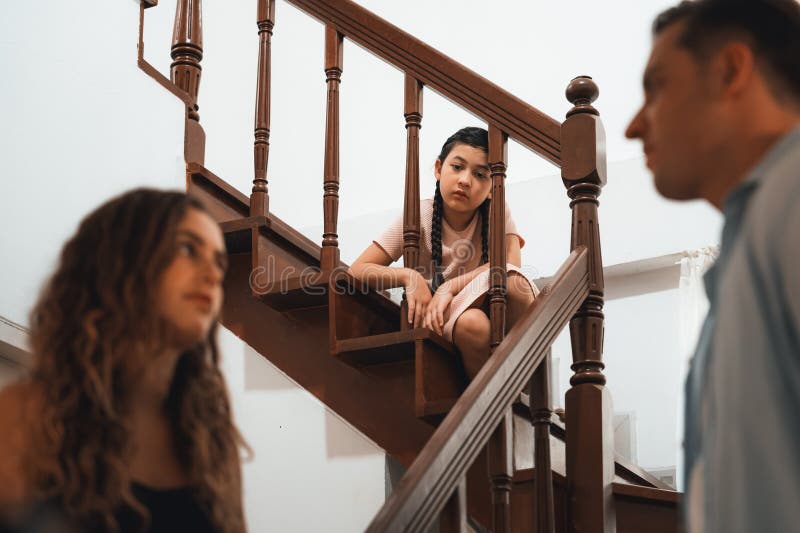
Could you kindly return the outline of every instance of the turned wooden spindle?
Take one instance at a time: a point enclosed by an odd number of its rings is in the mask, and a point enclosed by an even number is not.
[[[507,278],[506,263],[505,232],[505,181],[507,165],[507,135],[496,126],[490,124],[488,130],[489,149],[488,156],[488,163],[491,171],[492,185],[491,191],[492,197],[490,208],[490,263],[488,296],[490,300],[490,320],[491,324],[490,341],[490,346],[492,350],[499,345],[505,335]]]
[[[407,141],[403,228],[403,255],[404,267],[416,270],[419,266],[420,226],[419,137],[422,118],[422,84],[413,76],[405,74],[405,99],[404,112],[407,134]],[[404,293],[402,302],[401,317],[401,329],[408,329],[408,308]]]
[[[327,106],[325,139],[323,199],[324,225],[321,258],[321,267],[323,271],[331,271],[339,264],[339,254],[337,228],[338,216],[339,188],[339,89],[343,67],[343,36],[333,26],[327,25],[325,31],[325,68],[327,88]]]
[[[201,0],[178,0],[176,7],[171,54],[173,61],[170,67],[170,75],[172,83],[189,95],[192,103],[188,108],[188,118],[199,121],[198,106],[197,101],[202,68],[200,64],[203,57],[203,50]]]
[[[267,171],[268,166],[271,104],[271,39],[273,32],[275,16],[275,0],[258,0],[257,13],[257,23],[259,39],[259,49],[254,133],[254,175],[253,186],[250,199],[250,216],[269,216],[269,201]]]
[[[554,533],[554,507],[550,447],[551,397],[550,381],[551,367],[551,354],[548,353],[537,368],[529,385],[531,419],[534,431],[535,499],[534,503],[535,533]]]
[[[567,189],[572,211],[571,249],[586,245],[589,264],[589,295],[570,323],[570,332],[573,356],[571,387],[565,397],[567,438],[566,461],[570,515],[570,530],[595,532],[616,530],[611,488],[614,472],[614,460],[611,397],[605,386],[602,357],[604,320],[604,288],[598,217],[599,194],[606,182],[605,133],[597,111],[592,105],[600,93],[591,77],[582,76],[572,80],[566,91],[567,99],[574,105],[562,126],[562,179]],[[581,439],[569,437],[579,435]]]
[[[513,426],[511,410],[509,409],[506,413],[488,442],[487,447],[488,471],[490,480],[492,501],[492,531],[496,533],[511,533],[511,494],[513,474]]]

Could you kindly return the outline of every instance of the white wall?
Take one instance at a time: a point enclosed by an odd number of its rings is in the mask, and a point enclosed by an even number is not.
[[[255,451],[253,460],[244,464],[245,505],[249,531],[334,532],[350,532],[364,530],[384,501],[384,451],[339,417],[228,330],[221,328],[219,340],[223,355],[223,367],[231,393],[235,417],[243,432],[245,438]]]
[[[0,182],[0,245],[4,258],[0,263],[0,315],[22,325],[28,324],[27,315],[40,285],[52,268],[61,244],[75,229],[80,218],[100,202],[135,185],[183,188],[183,104],[145,75],[136,67],[138,32],[138,5],[132,1],[92,0],[72,3],[51,0],[46,2],[18,2],[6,7],[0,21],[0,68],[3,80],[0,86],[0,115],[4,124],[0,131],[0,159],[4,166]]]
[[[660,292],[606,302],[604,310],[606,318],[604,352],[605,371],[607,385],[612,395],[614,412],[619,413],[631,412],[635,414],[635,433],[638,464],[647,469],[676,466],[681,444],[676,431],[678,417],[679,399],[683,393],[682,356],[678,337],[680,314],[679,290]],[[553,348],[553,356],[559,358],[559,396],[562,406],[564,394],[569,387],[569,379],[573,373],[570,367],[572,360],[568,329],[559,336]]]

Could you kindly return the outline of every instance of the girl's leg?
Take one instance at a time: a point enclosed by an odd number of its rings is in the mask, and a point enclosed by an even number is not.
[[[461,354],[466,372],[470,380],[475,377],[489,357],[489,344],[490,324],[488,316],[480,308],[470,308],[463,312],[455,322],[453,332],[453,340]]]
[[[524,276],[516,272],[510,272],[508,275],[507,285],[506,308],[506,331],[508,331],[522,316],[534,300],[534,293],[531,285]]]
[[[459,316],[454,325],[453,332],[453,341],[461,353],[467,375],[471,380],[475,377],[489,357],[490,320],[486,312],[480,308],[476,307],[467,309]],[[513,272],[508,275],[506,306],[506,323],[507,331],[520,318],[534,300],[534,295],[532,287],[525,277],[518,273]],[[488,306],[488,299],[483,305]]]

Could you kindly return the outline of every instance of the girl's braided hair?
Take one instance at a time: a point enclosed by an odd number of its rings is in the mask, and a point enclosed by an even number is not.
[[[433,206],[431,234],[432,248],[432,257],[434,265],[432,288],[434,292],[444,281],[441,264],[442,260],[442,231],[443,199],[440,189],[439,181],[437,180],[435,190]],[[466,127],[459,130],[448,138],[444,144],[438,157],[442,164],[454,146],[459,143],[479,148],[488,154],[488,131],[478,127]],[[487,198],[479,207],[481,218],[481,233],[482,241],[481,264],[488,262],[489,209],[491,199]]]

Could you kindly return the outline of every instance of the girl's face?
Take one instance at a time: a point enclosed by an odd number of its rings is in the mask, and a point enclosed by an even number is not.
[[[487,155],[482,149],[461,143],[456,143],[443,161],[437,160],[435,164],[435,176],[439,183],[445,209],[458,213],[472,213],[481,205],[491,192],[491,178],[487,160]]]
[[[162,274],[157,287],[157,311],[167,325],[168,341],[173,348],[186,349],[204,340],[219,314],[223,297],[222,283],[227,265],[227,256],[221,230],[215,221],[204,212],[190,207],[178,226],[173,258]]]

